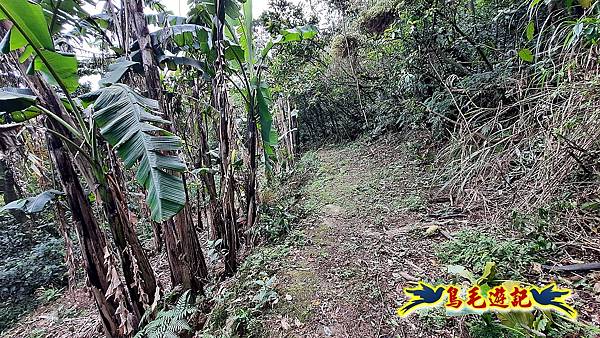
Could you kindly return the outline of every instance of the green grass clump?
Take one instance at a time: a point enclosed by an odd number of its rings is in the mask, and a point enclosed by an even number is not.
[[[488,323],[484,321],[480,320],[473,320],[468,323],[468,329],[471,337],[484,338],[518,338],[523,337],[522,335],[509,331],[509,329],[504,328],[494,323]]]
[[[530,270],[533,262],[541,263],[546,262],[544,258],[547,253],[546,249],[535,242],[528,241],[525,239],[519,239],[507,238],[499,239],[494,235],[470,229],[466,229],[457,233],[453,240],[442,243],[436,251],[436,254],[441,261],[446,264],[460,265],[464,266],[472,271],[481,271],[487,262],[495,262],[498,267],[498,271],[507,275],[505,277],[517,279],[523,277]],[[500,236],[504,235],[501,233],[496,236]]]

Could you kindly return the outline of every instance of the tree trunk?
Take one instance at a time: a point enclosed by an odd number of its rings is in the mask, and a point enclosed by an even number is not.
[[[5,204],[12,202],[20,198],[20,196],[16,188],[16,184],[14,176],[11,165],[3,157],[0,161],[0,170],[2,173],[3,182],[2,187],[2,191],[4,199]],[[19,210],[9,210],[9,212],[19,223],[23,223],[27,220],[27,216],[23,211]]]
[[[237,228],[237,222],[235,206],[234,185],[233,171],[230,165],[230,136],[232,127],[229,116],[230,112],[227,95],[225,71],[224,46],[225,1],[226,0],[217,0],[216,30],[215,45],[217,49],[217,58],[215,62],[216,68],[216,75],[213,81],[213,105],[220,114],[219,132],[220,152],[221,162],[220,166],[221,180],[221,197],[223,211],[224,231],[223,245],[226,250],[225,261],[226,273],[231,274],[235,273],[237,266],[237,237],[238,233]]]
[[[77,177],[72,163],[62,142],[55,136],[49,135],[48,140],[50,147],[52,159],[58,171],[63,188],[66,194],[72,217],[76,225],[84,261],[84,265],[92,293],[97,304],[106,334],[110,337],[119,337],[119,321],[116,316],[116,310],[118,305],[106,297],[110,283],[107,277],[107,270],[103,260],[106,241],[103,234],[95,220],[91,207]]]
[[[256,215],[256,186],[257,164],[256,156],[257,140],[257,130],[254,107],[254,97],[250,97],[250,100],[248,116],[248,127],[247,138],[248,142],[247,147],[249,154],[250,161],[249,166],[249,171],[246,184],[246,204],[247,208],[246,213],[246,223],[247,229],[251,229],[253,227]],[[270,159],[265,158],[265,162]]]
[[[74,246],[72,241],[70,237],[71,228],[67,222],[67,218],[64,208],[59,201],[56,205],[56,217],[60,234],[63,238],[65,245],[65,260],[67,264],[68,272],[68,285],[69,291],[73,291],[76,286],[76,277],[77,271],[80,266],[80,260],[75,258]]]
[[[127,333],[122,330],[121,323],[116,312],[120,305],[125,301],[125,313],[129,307],[126,303],[126,299],[107,296],[112,283],[107,275],[108,269],[104,261],[104,254],[107,247],[105,236],[99,226],[93,213],[92,207],[82,187],[69,152],[62,140],[53,133],[47,133],[48,146],[50,155],[60,179],[71,213],[71,217],[76,227],[83,259],[83,263],[90,289],[94,297],[101,319],[105,333],[109,337],[124,337]],[[66,117],[66,112],[56,93],[52,90],[48,84],[37,76],[24,77],[28,85],[40,99],[40,103],[59,116]],[[47,128],[61,135],[70,135],[69,131],[61,125],[47,118],[45,122]],[[13,63],[26,75],[25,67],[14,57]]]
[[[104,212],[108,220],[115,244],[122,262],[123,273],[133,306],[134,314],[139,321],[145,312],[145,306],[151,304],[156,292],[156,278],[146,254],[135,232],[134,225],[130,222],[126,202],[120,192],[120,188],[112,175],[106,173],[105,180],[100,181],[98,189],[99,193],[102,197],[102,204]]]
[[[202,292],[203,280],[206,276],[206,266],[192,218],[188,216],[188,203],[186,207],[172,220],[165,222],[163,229],[167,253],[168,253],[172,280],[174,286],[180,284],[194,292]],[[167,106],[162,94],[162,87],[156,62],[154,58],[148,26],[145,18],[143,0],[131,0],[125,2],[127,7],[131,29],[139,44],[143,62],[146,86],[150,97],[158,101],[164,113],[167,113]]]
[[[202,110],[200,108],[198,114],[197,112],[198,119],[200,143],[199,151],[200,163],[201,166],[210,169],[200,174],[208,194],[210,218],[209,227],[209,236],[213,241],[220,238],[223,238],[224,227],[222,206],[218,196],[214,175],[212,171],[212,162],[209,153],[208,137],[207,124],[203,116]]]
[[[97,223],[91,206],[77,176],[74,166],[62,141],[55,135],[48,133],[48,143],[51,157],[59,175],[71,213],[72,218],[76,226],[81,247],[84,264],[90,287],[98,308],[106,334],[110,337],[118,337],[122,336],[119,329],[120,323],[116,315],[117,302],[106,297],[109,287],[110,281],[107,276],[108,270],[104,263],[104,251],[107,246],[105,237]],[[40,94],[54,113],[61,110],[58,99],[48,86],[40,88]],[[45,120],[47,127],[60,133],[64,133],[63,127],[56,124],[49,120]]]
[[[95,188],[107,220],[122,263],[122,270],[128,292],[130,298],[131,308],[136,322],[141,319],[145,311],[145,306],[150,304],[155,295],[156,289],[156,281],[153,270],[130,221],[125,199],[120,191],[119,185],[113,175],[104,172],[98,164],[79,163],[79,167],[84,167],[90,168],[91,177],[87,178],[88,184]],[[58,106],[53,108],[58,116],[67,119],[67,115]],[[58,132],[64,135],[70,135],[62,126]]]

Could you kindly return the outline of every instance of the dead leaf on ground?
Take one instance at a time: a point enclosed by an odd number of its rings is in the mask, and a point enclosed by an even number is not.
[[[426,236],[430,236],[434,234],[439,230],[440,230],[440,226],[438,225],[431,225],[426,229],[425,234]]]
[[[280,322],[282,329],[287,331],[288,330],[291,328],[288,322],[287,318],[282,318]]]

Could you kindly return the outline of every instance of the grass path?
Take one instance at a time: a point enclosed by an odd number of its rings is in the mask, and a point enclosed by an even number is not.
[[[316,152],[319,170],[303,190],[304,206],[313,215],[305,232],[306,243],[292,248],[277,276],[280,281],[279,293],[287,297],[276,309],[278,315],[271,319],[271,336],[290,337],[435,337],[452,336],[462,330],[460,320],[446,320],[436,334],[436,325],[397,318],[394,311],[404,299],[402,290],[410,281],[435,279],[444,269],[434,257],[434,244],[447,239],[440,235],[426,236],[431,220],[428,216],[433,213],[432,207],[427,205],[428,177],[427,169],[417,157],[409,142],[400,143],[391,137],[372,143],[356,143],[349,146]],[[454,226],[449,222],[445,227],[449,229]]]

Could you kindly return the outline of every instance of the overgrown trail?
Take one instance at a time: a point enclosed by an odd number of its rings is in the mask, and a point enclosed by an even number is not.
[[[429,182],[426,167],[418,157],[410,142],[400,142],[394,137],[372,142],[363,142],[341,148],[317,151],[316,156],[319,170],[304,189],[304,206],[310,210],[312,215],[305,230],[306,243],[293,247],[277,275],[281,293],[287,297],[276,308],[278,314],[271,324],[271,336],[321,337],[325,336],[342,337],[425,337],[458,336],[461,330],[459,320],[449,320],[442,331],[435,332],[432,325],[416,321],[415,317],[403,320],[395,316],[395,310],[404,299],[402,290],[410,281],[434,279],[443,269],[435,259],[433,245],[447,239],[438,233],[428,236],[432,217],[442,215],[426,205]],[[446,221],[446,227],[453,227],[453,222]]]

